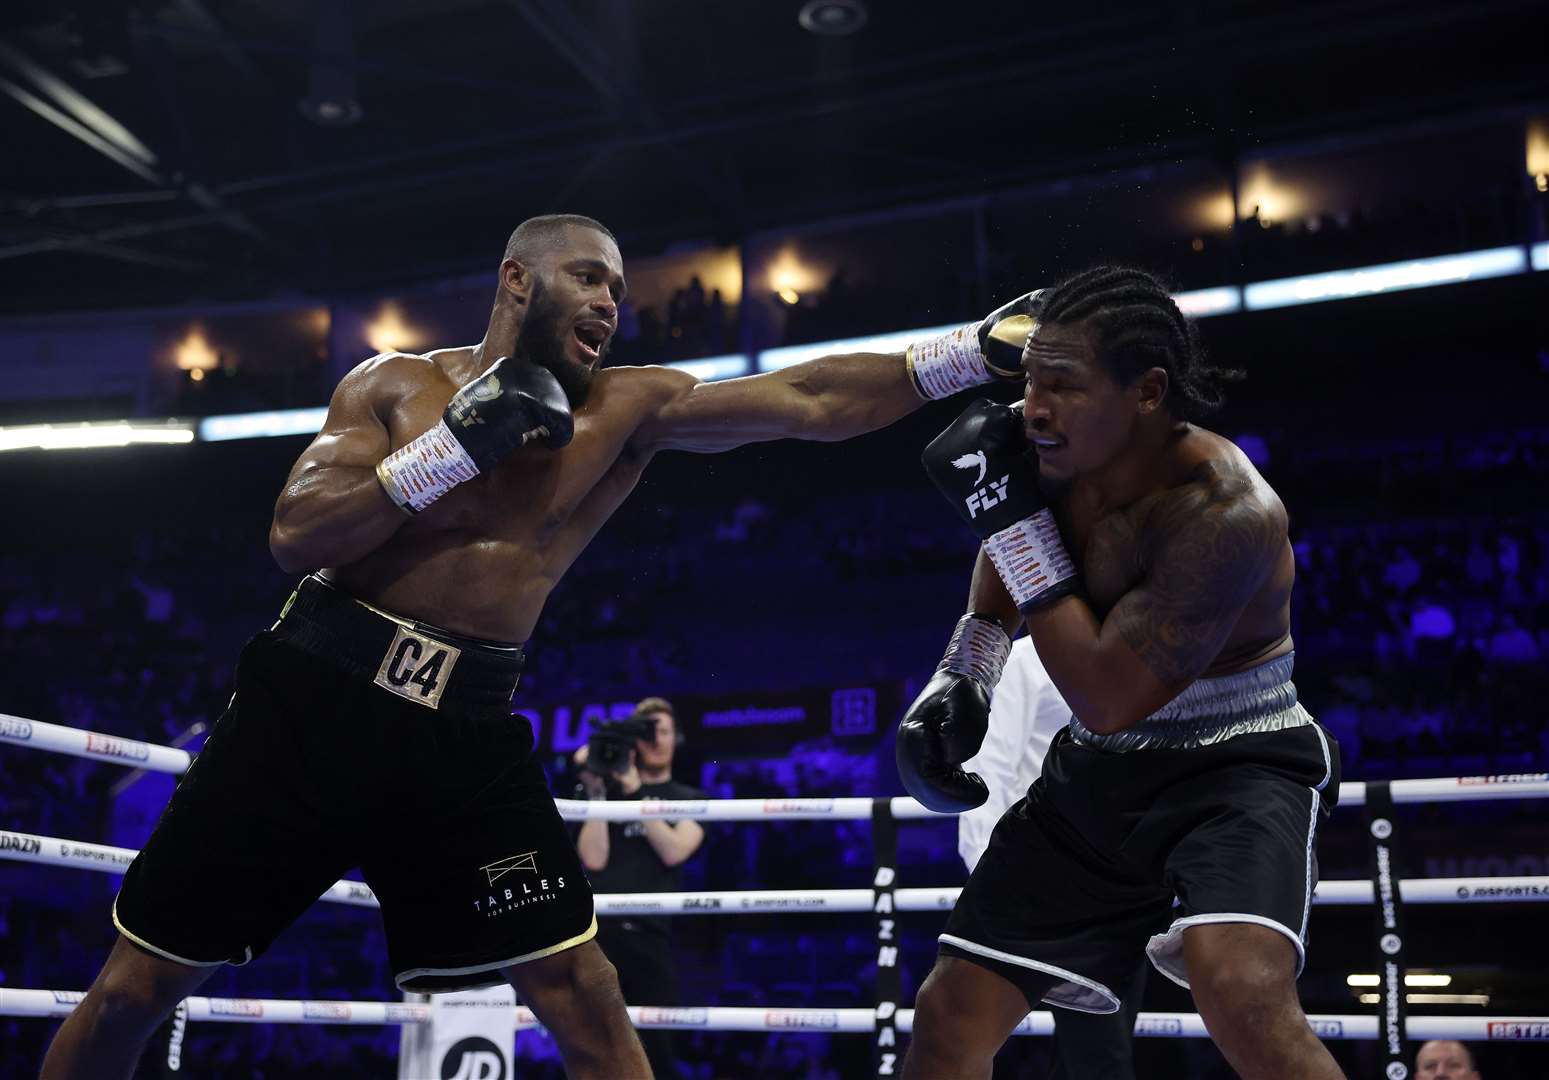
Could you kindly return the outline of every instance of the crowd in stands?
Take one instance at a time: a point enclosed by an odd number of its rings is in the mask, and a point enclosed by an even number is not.
[[[292,367],[276,373],[257,373],[235,366],[225,366],[202,372],[197,379],[187,373],[180,373],[173,393],[155,404],[161,413],[179,416],[210,416],[282,409],[313,408],[326,403],[332,391],[331,368],[314,354],[300,353]]]
[[[687,283],[675,289],[664,311],[652,306],[639,306],[626,299],[619,307],[617,333],[610,353],[616,362],[631,364],[653,363],[718,355],[733,351],[736,343],[736,308],[727,304],[718,287],[707,291],[699,276],[693,275]]]
[[[1251,207],[1236,235],[1247,281],[1380,264],[1442,253],[1481,250],[1520,242],[1523,208],[1520,190],[1480,188],[1466,200],[1440,202],[1411,199],[1282,221],[1264,216],[1260,206]]]
[[[942,324],[971,317],[990,300],[1008,298],[1034,285],[1051,283],[1051,253],[1018,244],[1026,228],[1008,225],[989,234],[981,278],[971,261],[938,260],[927,274],[915,264],[857,274],[843,263],[829,271],[822,286],[808,291],[758,294],[746,305],[729,302],[696,274],[674,286],[665,304],[641,306],[627,299],[621,306],[610,361],[625,364],[659,363],[828,340]],[[1525,217],[1545,213],[1544,195],[1533,208],[1523,206],[1523,192],[1490,187],[1445,201],[1393,200],[1280,220],[1251,205],[1233,234],[1136,236],[1113,257],[1151,268],[1179,290],[1365,266],[1438,254],[1519,244]],[[228,364],[193,377],[179,376],[174,392],[154,404],[158,412],[190,416],[318,406],[329,398],[332,366],[313,353],[278,371],[259,373]],[[73,402],[64,408],[73,416],[96,415],[88,402]]]

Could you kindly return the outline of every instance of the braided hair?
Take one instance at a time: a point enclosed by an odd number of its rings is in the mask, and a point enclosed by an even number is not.
[[[1244,378],[1243,371],[1213,366],[1206,360],[1195,326],[1186,319],[1160,280],[1142,270],[1113,266],[1098,266],[1068,278],[1048,291],[1038,321],[1050,324],[1085,323],[1099,360],[1121,386],[1126,386],[1151,366],[1163,368],[1169,376],[1168,406],[1176,418],[1193,421],[1218,410],[1224,402],[1224,384]]]

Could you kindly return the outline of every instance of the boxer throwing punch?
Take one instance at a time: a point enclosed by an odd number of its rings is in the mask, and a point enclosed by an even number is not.
[[[120,937],[85,998],[61,1027],[44,1062],[44,1077],[127,1077],[149,1032],[223,963],[250,961],[349,867],[360,866],[381,904],[394,980],[403,990],[444,991],[510,982],[556,1039],[571,1077],[649,1077],[612,968],[597,945],[591,892],[532,750],[530,729],[509,712],[527,640],[551,590],[661,449],[710,453],[783,437],[835,441],[885,426],[931,399],[991,380],[982,345],[1018,305],[901,353],[834,356],[754,377],[707,384],[672,368],[602,368],[626,288],[622,260],[611,232],[592,219],[561,214],[524,221],[508,240],[485,338],[474,346],[372,357],[340,381],[321,432],[296,463],[275,507],[269,546],[284,570],[307,574],[275,623],[242,650],[233,700],[126,876],[113,910]]]
[[[896,754],[909,792],[936,810],[963,811],[985,801],[984,782],[958,767],[979,747],[990,693],[1009,649],[1008,631],[1024,619],[1046,669],[1075,716],[1048,751],[1040,779],[999,821],[942,934],[937,964],[919,992],[907,1078],[989,1076],[993,1055],[1031,1005],[1041,1002],[1098,1013],[1119,1007],[1114,989],[1143,949],[1160,973],[1189,988],[1214,1042],[1246,1078],[1332,1078],[1341,1073],[1306,1021],[1294,986],[1304,958],[1316,824],[1338,793],[1338,750],[1296,699],[1288,612],[1294,568],[1284,506],[1236,446],[1191,422],[1219,405],[1226,372],[1206,364],[1190,326],[1159,282],[1139,271],[1102,267],[1035,296],[1035,321],[1021,356],[1027,379],[1022,410],[977,401],[924,453],[927,472],[983,541],[968,605],[939,670],[900,724]]]

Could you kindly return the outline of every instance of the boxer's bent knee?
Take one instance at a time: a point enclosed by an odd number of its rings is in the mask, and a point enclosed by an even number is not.
[[[56,1032],[40,1072],[44,1080],[65,1080],[78,1077],[99,1078],[128,1075],[146,1039],[181,1000],[205,982],[217,968],[187,966],[148,954],[121,937],[86,995]]]
[[[1288,1032],[1306,1027],[1295,985],[1296,955],[1288,939],[1274,930],[1251,924],[1221,924],[1190,927],[1185,932],[1184,954],[1194,1002],[1213,1038],[1223,1047],[1270,1036],[1282,1028]]]
[[[507,968],[503,972],[524,1002],[557,1039],[570,1076],[648,1077],[650,1072],[627,1013],[616,969],[593,940],[533,962]]]
[[[622,996],[616,969],[593,940],[555,954],[506,969],[503,973],[517,990],[530,1000],[536,998],[549,998],[587,1002],[615,1000],[622,1004]]]
[[[110,1029],[150,1030],[175,1008],[178,1002],[206,981],[216,968],[184,965],[149,954],[121,938],[88,992],[97,1013],[97,1023]]]
[[[930,1071],[950,1067],[970,1076],[985,1066],[1029,1009],[1023,991],[996,973],[959,957],[941,956],[917,994],[909,1058],[913,1076],[941,1075]]]
[[[1232,1012],[1281,1005],[1295,1000],[1296,951],[1285,936],[1269,928],[1247,923],[1222,923],[1189,927],[1184,933],[1184,956],[1193,995],[1201,1010]]]

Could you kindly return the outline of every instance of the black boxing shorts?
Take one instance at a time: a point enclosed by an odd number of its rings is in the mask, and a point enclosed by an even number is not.
[[[534,754],[529,723],[511,715],[510,701],[524,661],[521,647],[468,638],[372,609],[315,576],[300,584],[274,627],[250,640],[239,657],[235,695],[167,806],[146,846],[129,867],[114,906],[114,923],[126,938],[154,954],[188,965],[209,966],[250,961],[350,868],[358,867],[380,903],[396,985],[405,990],[449,991],[501,984],[500,969],[560,952],[596,936],[592,892]]]
[[[1001,817],[939,940],[940,952],[982,965],[1016,984],[1030,1000],[1095,1013],[1113,1012],[1142,950],[1161,973],[1187,988],[1182,933],[1191,926],[1212,923],[1254,923],[1283,935],[1295,952],[1298,976],[1304,964],[1309,906],[1318,875],[1314,846],[1317,824],[1338,799],[1338,746],[1298,703],[1292,679],[1292,654],[1240,673],[1197,681],[1174,701],[1133,728],[1111,735],[1095,735],[1075,721],[1057,735],[1028,794]]]

